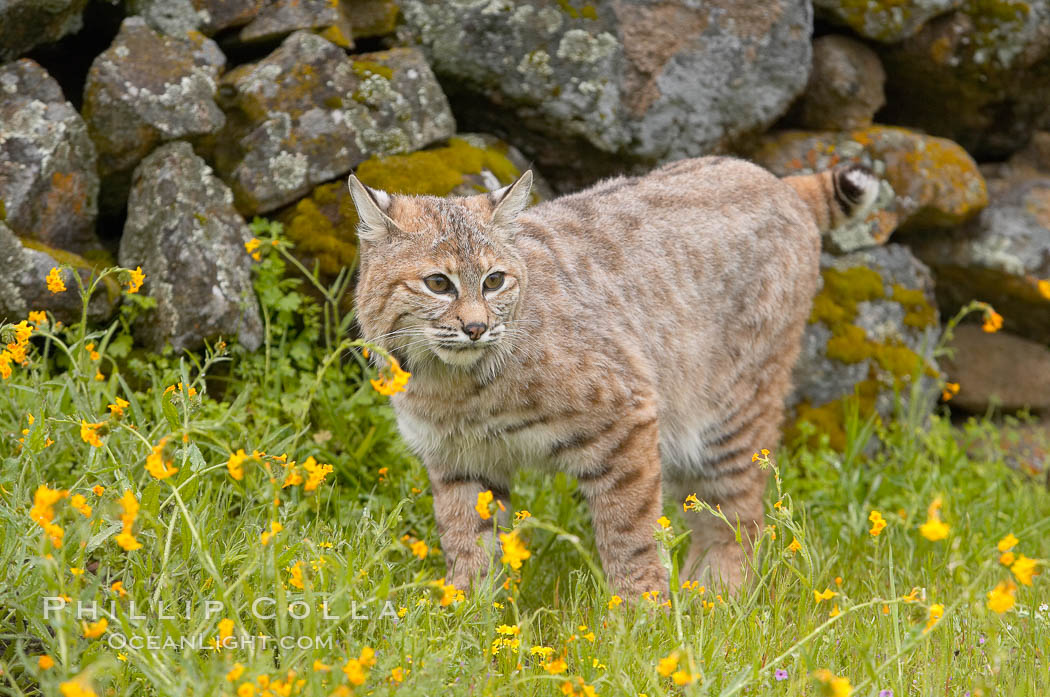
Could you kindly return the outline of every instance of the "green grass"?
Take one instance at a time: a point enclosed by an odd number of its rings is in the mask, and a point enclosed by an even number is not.
[[[42,326],[32,335],[28,366],[14,366],[0,394],[0,693],[124,695],[321,694],[516,695],[812,695],[833,693],[821,670],[849,679],[857,695],[1043,694],[1050,677],[1050,599],[1043,574],[1016,590],[1016,606],[1001,615],[987,608],[987,593],[1012,573],[998,561],[997,541],[1011,532],[1021,540],[1014,551],[1039,559],[1047,558],[1050,494],[1029,476],[1008,468],[1000,451],[969,446],[998,437],[1000,428],[980,419],[954,427],[943,413],[924,423],[912,416],[882,427],[850,421],[848,451],[785,447],[775,460],[782,479],[771,478],[767,529],[755,557],[755,582],[737,598],[674,584],[670,597],[613,606],[598,564],[587,509],[570,478],[522,474],[514,490],[513,507],[533,514],[515,525],[531,555],[516,572],[495,560],[490,585],[443,606],[443,570],[425,472],[399,441],[389,405],[369,385],[370,367],[342,338],[351,318],[342,312],[345,275],[330,289],[304,270],[302,283],[285,278],[296,265],[276,227],[259,221],[255,227],[264,242],[257,274],[268,334],[265,348],[252,355],[232,344],[185,356],[145,354],[129,340],[128,327],[149,304],[133,297],[112,327]],[[82,495],[93,509],[87,518],[62,499],[52,509],[65,537],[57,549],[29,513],[42,484]],[[70,610],[43,617],[45,596],[98,604],[109,613],[107,631],[89,640]],[[239,648],[164,648],[165,638],[216,637],[223,619],[232,620],[233,634],[272,637]],[[302,463],[310,456],[335,468],[313,492],[301,484],[281,488],[290,469],[272,455]],[[684,549],[684,516],[713,514],[670,502],[671,529],[660,536],[670,562],[676,564]],[[141,506],[131,531],[142,547],[129,553],[117,545],[124,490],[130,490]],[[932,543],[918,533],[936,496],[950,535]],[[144,469],[153,447],[166,438],[160,455],[179,471],[160,481]],[[243,480],[231,477],[226,462],[238,449],[271,454],[245,463]],[[100,424],[100,448],[81,439],[81,421]],[[877,538],[869,533],[871,510],[882,512],[888,525]],[[677,653],[677,678],[660,675],[660,661]],[[122,418],[107,415],[118,396],[129,403]],[[267,545],[259,537],[275,521],[284,526]],[[944,605],[941,620],[924,632],[934,604]],[[357,662],[366,647],[374,650],[374,664]],[[421,539],[429,548],[423,559],[410,546]],[[302,571],[302,589],[292,584],[294,564]],[[827,589],[838,594],[816,603],[814,593]],[[52,668],[40,668],[41,654],[54,659]],[[226,679],[237,664],[244,668],[237,680]],[[144,648],[118,647],[135,638]],[[122,581],[126,598],[110,589]]]

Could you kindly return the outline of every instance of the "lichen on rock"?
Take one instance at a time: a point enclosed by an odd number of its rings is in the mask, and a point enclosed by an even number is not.
[[[241,344],[252,351],[262,343],[262,324],[251,281],[251,259],[243,246],[253,235],[233,206],[233,194],[186,142],[173,142],[154,150],[136,169],[128,203],[128,215],[120,245],[119,258],[121,265],[131,268],[141,266],[146,276],[144,292],[157,299],[157,307],[135,325],[136,336],[152,349],[161,350],[167,343],[177,350],[201,348],[205,340],[236,335]]]
[[[933,353],[940,334],[939,319],[933,295],[933,280],[927,268],[900,245],[888,245],[838,257],[822,254],[822,288],[816,296],[794,376],[795,389],[788,401],[795,414],[787,429],[789,438],[800,434],[799,422],[808,420],[829,436],[831,446],[840,449],[845,445],[844,418],[849,401],[862,417],[892,417],[897,393],[907,402],[913,382],[922,380],[921,399],[926,399],[938,370]],[[931,400],[922,406],[932,408]]]
[[[83,119],[64,97],[58,83],[38,64],[27,58],[0,65],[0,220],[19,236],[40,241],[52,247],[80,252],[99,248],[99,242],[94,232],[99,186],[96,170],[96,152]]]
[[[542,168],[565,171],[559,188],[576,188],[612,172],[705,153],[728,147],[736,138],[765,129],[780,116],[805,85],[809,65],[812,10],[808,2],[785,0],[752,7],[752,3],[700,3],[596,0],[592,2],[537,0],[510,2],[503,0],[405,0],[402,4],[405,22],[427,53],[454,101],[474,124],[510,131],[515,142],[526,147]]]
[[[896,229],[910,230],[935,228],[946,229],[956,226],[975,216],[988,202],[987,186],[975,161],[958,145],[950,141],[895,127],[872,126],[867,128],[842,132],[778,131],[763,136],[750,154],[755,161],[780,176],[822,171],[842,162],[859,162],[869,166],[884,179],[885,185],[873,210],[864,221],[830,231],[825,238],[826,249],[845,252],[884,243]]]
[[[355,175],[368,186],[392,193],[415,195],[468,196],[493,190],[514,182],[527,166],[527,160],[511,146],[490,135],[482,134],[460,134],[443,144],[409,154],[370,158],[358,166]],[[309,267],[316,263],[324,275],[333,276],[356,261],[357,249],[356,232],[358,218],[345,182],[341,179],[316,187],[310,194],[279,214],[278,219],[284,223],[287,234],[295,243],[295,251]],[[534,171],[534,201],[544,200],[552,196],[549,187],[540,175]]]
[[[216,140],[215,155],[216,169],[233,189],[239,209],[247,214],[269,211],[297,200],[319,184],[343,174],[370,157],[410,152],[454,135],[455,125],[448,103],[422,55],[415,49],[398,49],[349,57],[340,47],[313,33],[297,32],[288,37],[276,51],[257,63],[239,66],[223,78],[224,105],[229,115],[227,126]]]
[[[54,42],[69,34],[79,31],[83,25],[82,15],[89,0],[4,0],[0,5],[0,63],[14,59],[26,53],[37,45]]]
[[[226,119],[214,99],[218,78],[225,64],[225,57],[213,41],[196,31],[179,38],[162,34],[149,27],[141,17],[130,17],[122,23],[120,31],[109,48],[95,59],[88,74],[84,95],[83,113],[99,155],[99,172],[102,178],[102,205],[108,211],[118,211],[125,202],[132,172],[141,159],[161,143],[176,139],[201,137],[219,131]]]

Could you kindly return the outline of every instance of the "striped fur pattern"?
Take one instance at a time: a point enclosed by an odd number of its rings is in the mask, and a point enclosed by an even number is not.
[[[782,180],[750,163],[724,156],[677,161],[640,178],[619,178],[526,210],[531,175],[498,192],[466,198],[398,197],[367,189],[351,176],[350,189],[360,214],[361,260],[357,304],[363,336],[390,349],[413,374],[406,391],[392,397],[402,435],[425,464],[431,480],[436,518],[451,582],[464,589],[486,573],[496,547],[491,527],[474,509],[479,491],[490,490],[507,506],[513,474],[520,466],[574,475],[590,506],[598,550],[612,586],[626,598],[667,587],[667,572],[658,559],[654,533],[665,495],[680,503],[691,492],[719,507],[750,539],[760,528],[766,474],[751,462],[754,450],[776,445],[791,373],[818,278],[819,230],[854,213],[870,199],[877,180],[860,168]],[[708,515],[693,515],[688,575],[734,588],[744,579],[745,554],[726,525]],[[455,292],[435,293],[426,283],[435,274],[449,279]],[[498,289],[484,287],[493,273],[504,274]]]

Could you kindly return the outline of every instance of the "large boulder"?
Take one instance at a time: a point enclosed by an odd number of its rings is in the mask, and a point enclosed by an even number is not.
[[[528,161],[513,147],[492,136],[483,134],[462,134],[439,146],[409,154],[370,158],[358,166],[356,176],[368,186],[393,193],[442,196],[470,196],[511,184],[529,167]],[[345,180],[341,179],[318,186],[309,195],[280,213],[277,218],[284,223],[289,238],[295,242],[295,252],[310,268],[316,263],[323,274],[333,276],[356,261],[358,217]],[[553,197],[549,186],[534,170],[533,201],[545,200]]]
[[[860,417],[893,417],[897,392],[906,403],[916,380],[920,380],[921,409],[933,408],[933,378],[939,374],[933,353],[940,336],[939,318],[933,294],[933,282],[928,269],[903,246],[892,244],[840,256],[822,255],[822,288],[816,297],[793,378],[795,388],[787,403],[795,416],[788,428],[789,439],[802,432],[801,422],[807,421],[829,436],[831,446],[840,449],[847,443],[843,424],[848,402],[855,400]]]
[[[353,38],[365,38],[382,36],[392,34],[395,30],[399,13],[399,8],[396,0],[349,0],[350,14],[352,21]]]
[[[844,36],[827,35],[813,41],[813,59],[812,68],[805,91],[793,105],[786,119],[791,125],[806,129],[827,130],[851,130],[871,126],[875,114],[885,103],[884,89],[885,75],[877,54],[862,43]]]
[[[761,3],[628,0],[520,0],[403,0],[404,19],[426,51],[460,117],[473,129],[505,134],[535,160],[560,189],[574,189],[615,171],[723,150],[737,138],[763,130],[780,117],[806,84],[811,54],[812,7],[806,0],[776,0]]]
[[[96,169],[96,154],[83,119],[63,95],[58,83],[39,65],[28,58],[0,65],[0,220],[18,235],[37,240],[52,247],[83,253],[100,247],[94,232],[99,185]]]
[[[83,24],[82,14],[88,0],[1,0],[0,5],[0,62],[11,60],[24,54],[37,45],[54,42],[66,35],[80,30]]]
[[[455,135],[455,124],[449,105],[421,53],[412,48],[349,56],[338,46],[315,34],[298,31],[287,38],[276,51],[257,63],[241,66],[226,74],[220,92],[228,114],[227,126],[216,140],[214,159],[217,170],[233,189],[239,210],[247,214],[266,212],[295,201],[317,185],[346,173],[369,157],[410,152]]]
[[[885,242],[896,229],[910,230],[954,227],[976,215],[988,202],[986,184],[975,162],[961,147],[950,141],[899,128],[873,126],[868,128],[845,132],[823,132],[789,131],[773,132],[761,138],[750,155],[759,164],[782,176],[825,170],[843,161],[861,162],[873,168],[890,187],[880,195],[877,207],[862,221],[833,230],[825,237],[825,247],[831,251],[847,252]]]
[[[109,211],[119,210],[125,203],[132,173],[137,164],[158,145],[171,140],[201,137],[218,131],[225,123],[224,114],[214,100],[219,76],[225,64],[225,57],[214,42],[195,31],[180,39],[162,34],[148,26],[140,16],[125,19],[111,46],[94,60],[88,74],[84,92],[83,113],[99,156],[99,172],[102,177],[102,206]]]
[[[263,0],[191,0],[201,20],[200,30],[209,36],[218,32],[232,27],[241,26],[252,21],[262,7]]]
[[[254,18],[239,32],[239,40],[246,42],[271,41],[280,39],[297,30],[305,30],[316,31],[333,43],[345,48],[353,46],[349,3],[344,0],[265,0]]]
[[[30,311],[49,311],[60,321],[69,324],[80,321],[83,305],[72,273],[78,273],[85,288],[90,284],[91,277],[104,263],[94,263],[68,251],[51,248],[34,240],[21,239],[0,220],[0,266],[4,271],[0,275],[0,322],[16,322],[27,317]],[[92,297],[88,307],[88,320],[101,323],[111,317],[120,299],[120,286],[108,276],[101,287]],[[59,293],[52,293],[48,288],[45,280],[51,269],[65,264],[68,268],[60,272],[67,290]]]
[[[960,9],[929,21],[917,34],[880,52],[888,77],[885,119],[952,139],[982,159],[1000,159],[1024,144],[1034,129],[1048,124],[1047,105],[1050,101],[1050,0],[966,0]]]
[[[937,295],[943,311],[950,315],[974,299],[990,302],[1004,318],[1004,329],[1042,343],[1050,343],[1050,176],[1010,180],[998,186],[989,206],[974,221],[949,232],[935,232],[913,235],[909,242],[914,251],[932,268],[937,278]]]
[[[951,399],[951,405],[971,412],[984,413],[993,406],[1010,412],[1023,409],[1050,410],[1050,350],[1046,345],[1003,332],[987,333],[975,324],[964,324],[957,327],[949,346],[953,351],[942,363],[949,380],[959,385],[961,390]]]
[[[244,246],[253,234],[234,208],[232,193],[186,142],[174,142],[161,147],[145,158],[136,170],[128,202],[128,214],[118,256],[122,267],[141,266],[145,274],[145,292],[157,300],[157,307],[135,326],[137,336],[147,345],[158,351],[169,343],[177,350],[199,348],[207,338],[236,336],[242,345],[253,351],[262,343],[262,324],[251,280],[251,259]]]
[[[813,0],[819,17],[847,26],[863,37],[889,43],[900,41],[918,32],[927,21],[950,10],[963,6],[968,0]]]

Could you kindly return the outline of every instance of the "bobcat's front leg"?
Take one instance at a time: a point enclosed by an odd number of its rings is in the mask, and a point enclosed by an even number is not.
[[[477,510],[478,494],[487,490],[492,490],[494,501],[502,502],[505,510],[509,503],[509,488],[507,484],[484,480],[479,478],[455,475],[436,467],[428,467],[434,503],[436,521],[442,549],[446,559],[447,571],[446,581],[460,589],[469,590],[477,580],[485,579],[493,556],[498,547],[493,531],[494,519],[484,519]]]
[[[600,464],[594,470],[578,475],[579,484],[590,505],[598,550],[606,573],[615,591],[629,601],[637,601],[641,593],[648,591],[667,592],[668,582],[666,570],[660,561],[654,534],[662,509],[661,486],[661,466],[659,454],[657,420],[654,416],[650,418],[624,419],[587,446]]]

